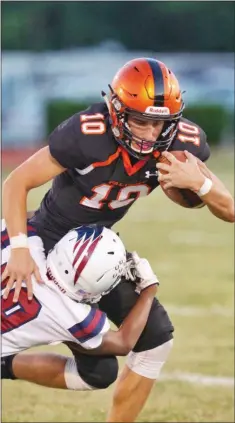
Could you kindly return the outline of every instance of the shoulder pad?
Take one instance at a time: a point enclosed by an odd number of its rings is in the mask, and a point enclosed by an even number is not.
[[[117,147],[116,144],[108,134],[108,119],[109,117],[107,108],[104,103],[95,103],[85,110],[79,112],[60,124],[49,136],[49,146],[51,155],[64,167],[69,169],[76,168],[81,168],[88,165],[94,161],[101,161],[106,159],[106,156],[113,153]]]

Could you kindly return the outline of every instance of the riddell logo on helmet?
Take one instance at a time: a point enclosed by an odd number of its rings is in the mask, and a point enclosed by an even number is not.
[[[158,107],[148,106],[145,111],[145,113],[147,113],[155,115],[169,115],[170,113],[169,108],[167,107]]]

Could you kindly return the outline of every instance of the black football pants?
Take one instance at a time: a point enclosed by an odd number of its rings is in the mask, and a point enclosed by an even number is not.
[[[107,357],[103,356],[87,356],[76,351],[70,346],[77,363],[77,367],[80,375],[87,383],[100,389],[105,388],[115,381],[117,374],[117,361],[116,357],[112,356]],[[173,338],[173,333],[174,329],[167,313],[164,308],[156,298],[153,303],[147,323],[133,351],[140,352],[154,348],[168,341]],[[127,315],[137,301],[138,296],[135,292],[135,285],[133,282],[124,280],[108,294],[102,297],[98,305],[100,309],[106,313],[108,317],[116,326],[120,326]]]

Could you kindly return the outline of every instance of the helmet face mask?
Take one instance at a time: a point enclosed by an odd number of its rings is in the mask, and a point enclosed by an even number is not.
[[[110,98],[106,100],[110,114],[111,127],[115,138],[130,154],[138,159],[142,159],[156,151],[164,151],[168,149],[175,135],[178,122],[182,115],[184,107],[178,82],[173,73],[162,63],[154,59],[146,59],[142,58],[132,60],[119,70],[114,79],[110,88]],[[162,130],[155,142],[139,137],[132,133],[128,121],[129,116],[139,120],[164,121]]]

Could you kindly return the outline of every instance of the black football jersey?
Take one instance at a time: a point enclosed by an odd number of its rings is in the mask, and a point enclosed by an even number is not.
[[[96,103],[86,110],[74,115],[57,127],[49,137],[49,147],[51,155],[68,170],[54,178],[52,186],[43,199],[39,209],[30,221],[37,228],[44,241],[46,250],[50,249],[69,230],[79,225],[96,224],[111,227],[124,216],[139,197],[150,194],[159,184],[156,169],[156,163],[157,159],[153,157],[145,160],[138,160],[130,157],[128,153],[117,142],[112,134],[107,107],[104,103]],[[178,126],[178,130],[169,150],[187,150],[203,161],[207,160],[210,154],[209,146],[206,141],[206,134],[199,126],[181,117]]]

